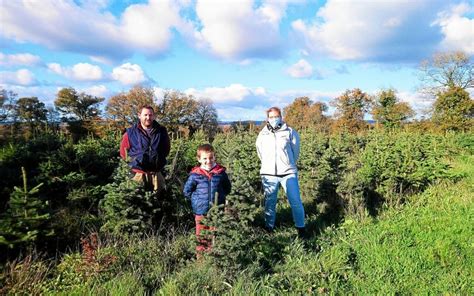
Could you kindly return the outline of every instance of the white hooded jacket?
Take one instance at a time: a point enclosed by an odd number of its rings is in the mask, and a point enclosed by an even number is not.
[[[272,131],[266,125],[260,132],[256,141],[257,152],[261,162],[260,175],[285,175],[293,173],[297,173],[297,168],[296,163],[298,159],[300,150],[300,139],[298,133],[290,127],[288,127],[285,122],[278,130]]]

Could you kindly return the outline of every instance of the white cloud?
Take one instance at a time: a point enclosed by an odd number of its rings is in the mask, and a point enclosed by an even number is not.
[[[103,9],[106,2],[94,3],[94,1],[85,1],[81,4],[71,1],[41,0],[43,1],[2,1],[0,8],[0,22],[2,26],[0,36],[20,42],[30,42],[46,46],[52,49],[65,50],[87,54],[101,60],[120,59],[130,56],[135,52],[139,52],[152,56],[163,54],[168,48],[172,35],[171,31],[175,28],[185,27],[186,22],[182,20],[179,14],[181,2],[177,2],[170,0],[151,0],[146,4],[138,4],[130,5],[121,16],[117,17]]]
[[[188,89],[184,91],[185,94],[192,95],[198,99],[203,98],[211,99],[214,103],[219,104],[229,104],[248,105],[255,102],[255,99],[266,95],[266,92],[264,88],[260,87],[254,89],[244,86],[240,84],[232,84],[226,87],[209,87],[202,90],[198,90],[193,88]]]
[[[408,103],[416,113],[418,117],[422,117],[420,116],[425,115],[430,112],[430,110],[434,102],[434,98],[422,93],[417,92],[413,92],[404,91],[397,93],[397,97],[401,100],[400,101]]]
[[[470,55],[474,55],[474,19],[462,16],[473,11],[473,7],[466,3],[461,3],[451,8],[450,10],[439,13],[437,20],[432,25],[439,25],[444,36],[441,46],[444,50],[461,50]]]
[[[13,72],[9,72],[5,71],[4,72],[0,72],[0,84],[11,85],[29,86],[37,84],[37,81],[35,76],[32,72],[27,69],[20,69],[18,70]]]
[[[409,60],[414,61],[425,54],[427,50],[433,49],[439,41],[440,35],[438,31],[430,25],[440,7],[446,4],[441,1],[430,1],[426,0],[410,1],[348,1],[328,0],[323,7],[319,9],[315,18],[310,22],[299,19],[292,23],[292,28],[303,41],[307,50],[315,55],[324,54],[336,59],[343,60],[405,61]]]
[[[299,61],[288,68],[286,72],[292,77],[295,78],[308,78],[312,76],[313,74],[313,67],[306,60],[302,59],[299,60]]]
[[[265,120],[265,111],[269,107],[261,106],[256,106],[252,108],[234,107],[220,108],[216,108],[218,113],[218,117],[219,121],[242,121],[253,120],[251,121],[260,120]]]
[[[280,55],[282,46],[279,34],[279,24],[285,13],[287,1],[265,1],[259,7],[255,7],[254,0],[228,1],[198,0],[196,6],[196,13],[201,23],[202,28],[199,32],[195,32],[194,37],[198,42],[198,47],[205,48],[220,57],[232,60],[245,60],[246,58],[269,57]]]
[[[102,70],[99,66],[86,63],[78,63],[71,67],[63,67],[57,63],[49,63],[47,66],[49,70],[56,74],[61,75],[69,79],[80,81],[97,81],[103,79],[103,74]]]
[[[161,53],[167,49],[169,45],[171,37],[171,29],[175,27],[179,27],[184,23],[179,15],[180,7],[177,2],[171,1],[155,0],[151,0],[146,4],[135,4],[128,7],[122,16],[121,31],[126,39],[135,47],[148,54],[152,55]]]
[[[102,79],[103,76],[102,71],[100,67],[96,65],[92,65],[87,63],[78,63],[72,67],[72,72],[75,79],[84,81],[87,80],[98,80]]]
[[[0,52],[0,65],[3,66],[33,66],[39,64],[41,60],[40,57],[29,53],[7,54]]]
[[[113,69],[112,76],[115,80],[119,81],[125,85],[132,85],[139,84],[146,81],[147,78],[141,67],[137,64],[125,63],[120,66]]]
[[[84,89],[84,92],[93,96],[100,97],[104,97],[109,94],[109,91],[106,86],[102,85],[97,85]]]

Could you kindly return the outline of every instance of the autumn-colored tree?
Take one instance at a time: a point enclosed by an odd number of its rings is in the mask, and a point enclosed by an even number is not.
[[[337,132],[340,131],[357,132],[366,128],[367,124],[364,120],[364,115],[369,111],[371,103],[372,102],[370,96],[366,93],[357,88],[351,90],[347,90],[340,96],[334,99],[331,103],[336,109],[335,115],[336,119],[333,124],[333,130]]]
[[[76,141],[91,132],[94,134],[100,133],[101,126],[98,125],[96,121],[99,117],[100,114],[99,105],[105,99],[89,95],[83,92],[79,93],[73,88],[63,88],[58,93],[54,104],[56,108],[62,116],[62,119],[68,122],[68,130]]]
[[[407,102],[400,102],[399,98],[396,96],[396,92],[392,89],[387,90],[382,90],[376,95],[373,108],[372,107],[372,113],[374,120],[381,124],[387,128],[393,128],[400,127],[402,123],[414,115],[414,112]]]
[[[156,113],[157,120],[162,124],[166,126],[169,132],[173,133],[177,133],[180,127],[193,128],[195,116],[197,109],[197,101],[192,97],[177,91],[169,91],[164,94],[163,98],[159,104]]]
[[[284,112],[285,122],[292,127],[299,130],[307,128],[311,128],[317,131],[327,131],[328,122],[328,118],[322,113],[327,111],[327,105],[321,102],[313,102],[307,97],[297,97],[291,104],[284,108]]]
[[[83,93],[79,93],[73,88],[62,88],[58,93],[54,104],[57,109],[64,117],[68,121],[76,121],[74,120],[84,121],[94,119],[98,117],[100,113],[98,106],[105,99],[103,98],[97,97]]]
[[[23,97],[18,100],[15,106],[15,111],[17,115],[20,120],[24,120],[28,125],[31,131],[37,126],[41,123],[46,121],[46,118],[48,110],[45,108],[45,104],[43,102],[39,101],[37,97]]]
[[[443,92],[439,92],[433,107],[433,115],[432,119],[438,128],[444,131],[451,130],[469,130],[472,125],[474,116],[474,102],[470,97],[468,92],[462,88],[454,86],[456,87],[451,87],[447,90]]]
[[[447,52],[435,53],[430,59],[422,61],[419,69],[420,71],[420,78],[422,82],[422,90],[427,93],[435,94],[448,88],[453,88],[455,87],[463,89],[474,87],[474,77],[473,64],[469,57],[466,53],[459,51],[452,52]]]
[[[138,121],[138,115],[140,112],[140,107],[147,105],[152,106],[156,112],[157,107],[154,101],[155,95],[153,89],[137,85],[135,86],[127,92],[123,92],[113,96],[109,100],[105,109],[109,117],[113,119],[117,126],[123,129]]]
[[[218,126],[218,118],[217,111],[213,104],[211,100],[204,99],[197,101],[196,110],[194,114],[193,124],[192,126],[191,135],[195,131],[200,129],[204,131],[208,138],[213,138],[217,132]]]

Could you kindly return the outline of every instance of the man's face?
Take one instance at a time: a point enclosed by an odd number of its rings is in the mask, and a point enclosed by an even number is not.
[[[147,128],[153,127],[152,126],[154,119],[154,114],[152,110],[147,108],[143,108],[141,111],[141,113],[139,115],[140,122],[142,126],[142,127]]]
[[[203,151],[199,154],[201,155],[198,158],[198,162],[202,165],[200,166],[206,169],[209,170],[214,166],[215,161],[215,157],[213,152],[208,152]]]

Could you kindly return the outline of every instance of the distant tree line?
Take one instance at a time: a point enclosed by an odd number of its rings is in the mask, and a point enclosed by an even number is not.
[[[171,90],[165,92],[162,98],[157,98],[153,89],[141,86],[136,86],[126,92],[122,92],[109,98],[105,108],[105,115],[101,116],[100,104],[106,99],[80,92],[70,87],[59,90],[54,101],[55,108],[48,108],[36,97],[23,97],[17,100],[17,93],[0,88],[0,122],[9,121],[12,125],[10,132],[14,136],[16,127],[21,123],[26,124],[26,134],[29,135],[38,129],[56,124],[60,120],[67,123],[71,134],[81,137],[88,134],[102,134],[104,124],[117,129],[123,129],[138,120],[138,108],[143,105],[150,105],[154,107],[159,121],[166,126],[172,135],[180,136],[192,134],[201,129],[211,138],[216,134],[218,128],[217,111],[210,99],[198,99],[190,95]],[[343,94],[333,99],[330,104],[335,108],[334,116],[330,117],[324,114],[329,108],[324,102],[313,102],[309,97],[299,97],[284,109],[285,120],[292,126],[298,129],[310,128],[325,132],[358,132],[367,129],[368,125],[364,118],[369,111],[378,126],[386,128],[397,128],[407,123],[415,114],[409,104],[400,100],[395,89],[383,89],[372,96],[358,88],[346,90]],[[435,98],[431,113],[431,120],[419,124],[443,131],[452,130],[469,130],[472,126],[472,121],[474,114],[474,103],[466,89],[473,88],[473,66],[468,56],[462,52],[436,53],[432,58],[422,62],[419,71],[422,91]]]

